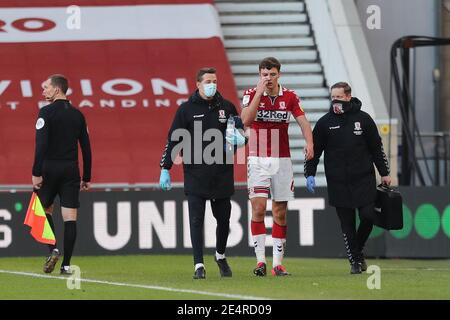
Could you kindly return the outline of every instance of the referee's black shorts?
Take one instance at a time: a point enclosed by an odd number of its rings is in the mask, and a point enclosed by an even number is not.
[[[68,208],[79,208],[80,204],[79,202],[80,182],[81,182],[79,168],[77,162],[67,161],[45,160],[43,166],[43,184],[40,190],[38,191],[38,195],[44,208],[50,207],[53,203],[56,196],[58,195],[60,199],[60,206]]]

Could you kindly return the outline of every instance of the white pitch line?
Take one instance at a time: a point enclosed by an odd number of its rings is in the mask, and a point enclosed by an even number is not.
[[[384,268],[380,267],[381,270],[385,270],[394,271],[398,270],[399,271],[450,271],[450,268]]]
[[[202,295],[211,296],[234,299],[253,300],[270,300],[270,298],[265,297],[249,296],[234,294],[220,293],[204,291],[185,289],[172,288],[168,287],[135,284],[115,282],[91,279],[86,279],[82,278],[78,280],[82,282],[102,284],[116,286],[136,288],[155,290],[166,291],[180,293],[186,293]],[[0,269],[0,273],[18,275],[23,276],[27,276],[36,278],[55,279],[64,280],[66,281],[71,278],[64,276],[56,276],[46,275],[34,273],[24,272],[5,270]]]

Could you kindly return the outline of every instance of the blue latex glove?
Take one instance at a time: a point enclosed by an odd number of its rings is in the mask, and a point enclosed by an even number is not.
[[[160,179],[160,186],[162,190],[167,191],[171,189],[170,176],[169,170],[165,169],[163,169],[161,170]]]
[[[245,145],[245,137],[236,129],[234,129],[234,134],[231,136],[226,136],[226,140],[229,144],[238,146],[239,147]]]
[[[307,189],[310,193],[314,193],[315,191],[314,192],[315,184],[315,180],[314,176],[308,176],[307,179],[307,184],[306,182]]]

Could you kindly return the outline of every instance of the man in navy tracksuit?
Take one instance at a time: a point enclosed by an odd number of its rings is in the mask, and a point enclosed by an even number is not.
[[[335,207],[340,221],[347,253],[351,266],[351,274],[358,274],[367,269],[363,253],[363,249],[373,227],[374,215],[374,204],[376,197],[376,183],[374,163],[380,175],[382,184],[390,185],[389,166],[376,125],[370,115],[361,110],[361,101],[357,98],[351,96],[351,88],[346,82],[340,82],[332,86],[331,91],[332,101],[330,111],[318,120],[313,131],[314,151],[314,157],[310,160],[305,162],[305,175],[307,179],[307,187],[310,192],[314,192],[315,183],[314,178],[319,160],[323,151],[325,155],[324,161],[329,201],[330,205]],[[355,209],[359,210],[360,224],[356,231],[355,214]]]
[[[232,277],[232,272],[225,257],[225,252],[229,231],[229,222],[231,211],[230,197],[234,192],[234,186],[233,165],[232,161],[226,161],[227,154],[224,150],[225,138],[225,132],[227,128],[227,121],[231,115],[236,121],[236,127],[242,127],[242,123],[233,104],[223,98],[217,90],[217,77],[215,68],[202,68],[197,75],[197,89],[186,103],[181,104],[177,111],[168,135],[168,140],[160,164],[161,170],[160,185],[163,190],[170,190],[170,171],[176,154],[172,154],[175,146],[179,143],[176,132],[186,132],[189,136],[190,143],[186,144],[181,152],[183,157],[184,185],[184,190],[188,200],[191,240],[193,249],[194,263],[195,268],[194,279],[204,279],[206,275],[203,258],[203,238],[205,207],[206,201],[210,199],[213,215],[217,221],[216,238],[216,250],[215,259],[222,277]],[[204,158],[205,150],[211,142],[203,139],[205,132],[215,131],[219,136],[220,153],[224,156],[217,155],[212,162]],[[247,141],[238,131],[234,129],[234,137],[227,137],[227,141],[233,145],[242,146]]]

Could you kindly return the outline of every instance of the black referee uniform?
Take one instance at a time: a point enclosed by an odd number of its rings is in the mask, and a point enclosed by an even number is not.
[[[80,174],[78,164],[78,141],[80,144],[83,157],[83,182],[89,182],[91,178],[91,151],[89,137],[86,122],[82,113],[77,109],[72,106],[68,100],[57,100],[52,103],[44,107],[40,110],[36,126],[36,141],[35,158],[32,172],[33,176],[43,176],[44,183],[38,193],[40,199],[45,209],[52,205],[57,194],[60,198],[60,203],[62,207],[71,208],[79,208]]]
[[[32,172],[33,176],[43,177],[43,185],[38,191],[38,195],[45,209],[51,207],[56,196],[59,196],[61,206],[67,208],[79,208],[80,176],[78,164],[78,142],[81,146],[83,161],[83,182],[89,182],[91,178],[91,147],[85,119],[82,113],[71,105],[68,100],[58,99],[40,110],[36,126],[36,138],[35,157]],[[66,221],[64,228],[64,257],[63,266],[69,266],[73,245],[67,247],[66,242],[74,243],[76,235],[76,221]],[[51,215],[47,214],[50,225],[54,231],[53,221]],[[51,251],[56,246],[50,246]]]
[[[173,163],[171,155],[174,147],[179,141],[172,140],[172,133],[177,129],[186,129],[189,133],[192,140],[190,144],[190,152],[183,151],[184,190],[188,200],[191,238],[193,248],[194,264],[203,264],[203,249],[204,239],[203,232],[206,200],[210,200],[213,214],[217,221],[216,238],[216,251],[220,254],[224,254],[226,247],[229,231],[229,222],[231,210],[230,196],[234,194],[234,188],[233,163],[227,164],[225,157],[218,163],[206,164],[203,158],[203,153],[210,141],[203,141],[203,134],[209,129],[219,129],[224,137],[229,116],[238,116],[235,106],[230,102],[226,100],[217,92],[211,101],[202,98],[197,90],[185,103],[181,104],[177,111],[168,135],[168,142],[166,146],[159,167],[170,170]],[[194,148],[197,143],[201,143],[202,147],[198,149]],[[195,159],[201,159],[201,163],[195,163]],[[201,141],[193,141],[197,136]],[[221,145],[225,144],[225,138]],[[187,154],[192,155],[189,159]],[[240,127],[237,122],[236,127]]]

